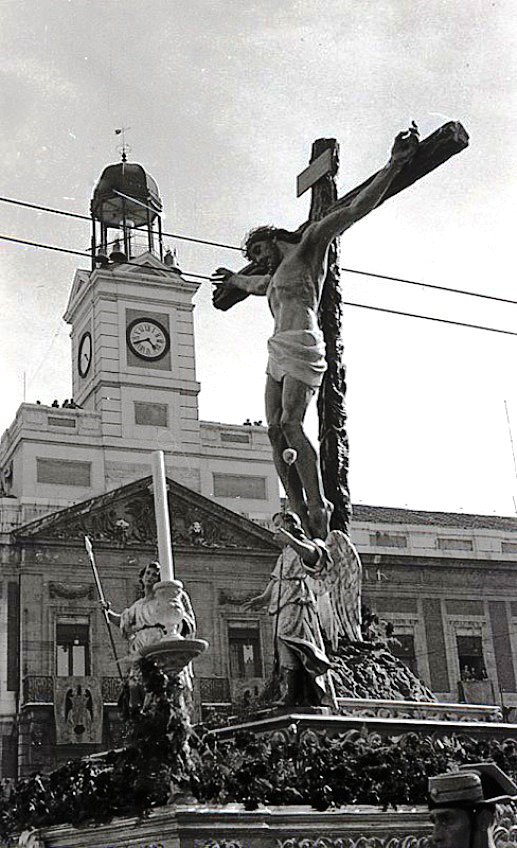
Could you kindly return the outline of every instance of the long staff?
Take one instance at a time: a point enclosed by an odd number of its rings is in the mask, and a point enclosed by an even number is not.
[[[86,534],[84,538],[86,549],[92,569],[98,593],[99,599],[102,605],[104,617],[108,631],[110,641],[113,653],[121,681],[123,678],[123,674],[120,665],[108,615],[107,602],[103,590],[95,560],[92,543],[89,537]]]

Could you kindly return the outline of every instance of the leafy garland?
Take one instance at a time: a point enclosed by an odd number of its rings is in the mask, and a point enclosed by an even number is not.
[[[350,804],[391,806],[426,803],[427,777],[465,763],[491,759],[512,776],[517,777],[517,742],[475,739],[463,734],[440,739],[409,733],[396,739],[354,730],[332,737],[292,725],[286,730],[259,737],[250,732],[240,732],[227,741],[201,729],[193,733],[182,700],[181,680],[167,677],[152,662],[142,661],[139,668],[146,694],[138,711],[129,707],[130,699],[125,699],[128,724],[128,745],[123,750],[70,762],[48,775],[35,775],[18,783],[14,790],[0,798],[0,834],[4,839],[15,832],[65,823],[81,825],[108,821],[115,816],[143,816],[150,808],[170,803],[182,792],[191,792],[199,802],[240,802],[249,810],[261,804],[284,805],[303,803],[319,810]]]
[[[240,802],[248,809],[254,809],[260,804],[307,804],[319,810],[351,804],[381,805],[385,809],[405,804],[425,804],[427,800],[427,778],[465,763],[491,759],[510,775],[517,775],[517,741],[480,740],[456,734],[440,739],[409,733],[396,739],[355,730],[333,737],[305,730],[299,732],[295,724],[287,732],[278,731],[259,738],[249,732],[241,732],[230,740],[218,740],[216,736],[205,737],[199,757],[201,768],[196,768],[192,783],[195,796],[199,801]]]
[[[37,774],[18,783],[13,791],[4,791],[0,801],[0,836],[6,838],[9,834],[31,828],[72,822],[76,825],[107,821],[116,816],[140,816],[151,807],[166,804],[172,794],[189,785],[193,765],[188,742],[191,731],[189,720],[181,699],[181,685],[178,678],[169,678],[148,660],[140,660],[139,673],[147,693],[138,712],[128,707],[129,699],[125,697],[128,745],[122,751],[112,751],[103,756],[71,761],[47,775]]]

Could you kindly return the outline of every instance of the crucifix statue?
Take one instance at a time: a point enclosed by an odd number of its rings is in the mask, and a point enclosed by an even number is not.
[[[266,392],[266,417],[275,466],[286,491],[291,509],[299,516],[308,537],[326,539],[330,527],[346,531],[350,515],[350,501],[347,481],[348,451],[344,402],[345,380],[340,334],[341,310],[336,240],[351,226],[389,197],[411,184],[467,145],[468,137],[459,123],[449,123],[420,143],[416,125],[396,136],[387,165],[338,201],[335,182],[338,164],[337,143],[332,139],[321,139],[313,145],[313,165],[301,177],[302,189],[313,186],[310,219],[293,232],[270,226],[257,227],[247,235],[244,252],[251,264],[237,273],[220,267],[213,275],[215,307],[225,310],[250,294],[266,296],[274,319],[274,332],[269,340]],[[309,403],[318,390],[320,460],[302,427]],[[296,462],[289,461],[285,452],[296,455]]]

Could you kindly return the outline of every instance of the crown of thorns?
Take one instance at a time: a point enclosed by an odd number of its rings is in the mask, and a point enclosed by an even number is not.
[[[243,242],[242,249],[244,254],[248,259],[252,259],[249,251],[252,245],[258,241],[266,241],[273,240],[279,230],[271,225],[264,225],[253,229],[248,232]]]

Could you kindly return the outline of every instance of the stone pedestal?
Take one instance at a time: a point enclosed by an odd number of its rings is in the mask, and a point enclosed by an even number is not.
[[[428,848],[431,829],[427,812],[422,808],[407,808],[386,812],[374,807],[350,807],[337,811],[318,812],[306,807],[270,807],[248,812],[239,805],[209,806],[193,805],[157,808],[145,819],[118,819],[104,825],[79,829],[63,826],[41,830],[39,835],[45,848],[149,848],[305,848],[309,845],[318,848],[395,848]]]
[[[503,740],[508,739],[517,740],[517,724],[501,722],[499,711],[478,706],[472,716],[464,705],[451,705],[447,711],[445,705],[414,703],[415,714],[412,715],[407,702],[397,713],[396,702],[381,701],[382,706],[378,707],[375,701],[362,700],[355,713],[352,698],[346,706],[351,713],[347,715],[331,714],[328,710],[300,709],[265,711],[247,719],[236,720],[211,732],[221,738],[231,738],[241,731],[248,731],[259,735],[282,732],[295,725],[299,735],[306,731],[333,736],[355,730],[395,737],[414,732],[423,736],[449,736],[454,733],[467,734],[472,737]]]

